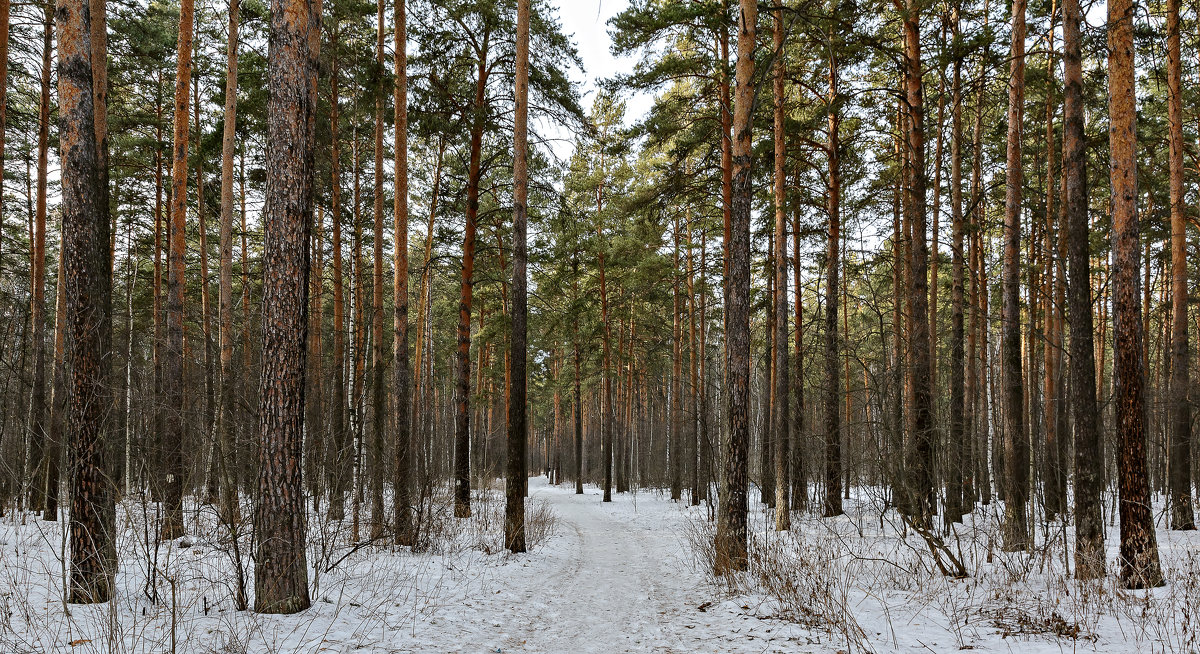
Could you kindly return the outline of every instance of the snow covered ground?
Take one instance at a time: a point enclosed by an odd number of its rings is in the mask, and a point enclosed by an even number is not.
[[[716,583],[707,573],[704,546],[710,532],[706,507],[683,507],[652,491],[618,495],[603,505],[595,488],[578,497],[570,486],[551,487],[541,478],[530,480],[532,510],[557,517],[546,534],[531,534],[532,552],[512,557],[499,547],[501,501],[495,493],[477,492],[473,519],[441,519],[430,551],[414,554],[380,545],[351,550],[343,526],[311,520],[309,555],[313,608],[294,616],[262,616],[232,609],[234,572],[228,539],[215,525],[210,508],[190,510],[189,538],[155,548],[144,527],[153,520],[153,507],[130,501],[121,507],[119,598],[102,606],[63,606],[60,524],[0,521],[0,652],[400,652],[527,653],[630,652],[952,652],[961,648],[991,652],[1191,652],[1195,618],[1200,615],[1200,540],[1194,535],[1158,531],[1170,585],[1150,592],[1120,592],[1112,582],[1080,584],[1064,577],[1062,565],[1069,528],[1038,534],[1039,547],[1031,555],[999,553],[994,513],[973,515],[945,541],[972,574],[964,581],[941,576],[924,539],[910,531],[901,539],[895,516],[866,495],[847,503],[848,515],[828,520],[806,516],[786,536],[771,532],[766,511],[755,512],[751,572],[735,581]],[[1115,551],[1115,528],[1108,542]]]

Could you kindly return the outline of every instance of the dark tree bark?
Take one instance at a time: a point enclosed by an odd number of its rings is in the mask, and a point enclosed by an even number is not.
[[[839,305],[840,241],[840,175],[839,142],[840,116],[835,105],[838,92],[838,62],[836,48],[831,32],[829,40],[828,69],[829,96],[826,100],[828,125],[826,152],[828,159],[827,195],[828,233],[826,253],[825,344],[825,462],[823,516],[828,517],[842,515],[842,463],[840,394],[843,387],[838,362],[841,347],[837,320]]]
[[[1002,355],[1005,410],[1004,443],[1005,485],[1005,504],[1003,546],[1006,551],[1020,551],[1029,547],[1026,507],[1029,489],[1029,449],[1028,434],[1024,420],[1025,406],[1020,337],[1020,306],[1019,295],[1021,216],[1023,174],[1022,165],[1022,125],[1024,113],[1024,86],[1026,14],[1026,0],[1014,0],[1012,11],[1012,33],[1010,57],[1006,183],[1006,199],[1004,236],[1002,334]]]
[[[967,493],[964,488],[965,456],[966,451],[964,433],[964,230],[962,206],[962,99],[960,39],[960,18],[957,6],[953,9],[952,28],[952,41],[955,54],[952,65],[951,93],[952,97],[951,119],[950,170],[952,236],[950,378],[950,417],[948,438],[946,498],[946,520],[961,523]]]
[[[393,477],[393,506],[395,541],[397,545],[413,545],[411,506],[411,476],[412,418],[409,411],[413,400],[409,360],[408,203],[408,153],[407,26],[405,1],[396,0],[394,7],[394,122],[396,127],[394,149],[395,190],[394,207],[394,282],[393,407],[396,423],[396,444]],[[432,202],[437,202],[437,185],[440,181],[441,154],[439,150],[438,168]],[[434,209],[431,209],[427,238],[432,238]],[[427,244],[426,265],[430,256]]]
[[[470,410],[470,321],[472,302],[481,164],[485,92],[490,70],[487,66],[489,34],[486,27],[478,62],[475,99],[472,106],[474,117],[470,137],[470,155],[468,175],[466,218],[462,259],[462,277],[457,340],[456,402],[454,472],[455,484],[454,507],[455,517],[470,517]]]
[[[672,275],[671,279],[673,307],[672,314],[672,358],[671,381],[668,414],[670,418],[669,438],[670,482],[670,496],[673,501],[678,501],[682,498],[684,448],[682,436],[683,426],[682,404],[680,398],[682,391],[681,302],[679,283],[679,249],[680,233],[678,216],[676,214],[672,231],[673,244],[672,253]]]
[[[219,400],[217,457],[219,470],[221,518],[228,526],[238,523],[238,491],[232,471],[234,466],[234,403],[233,340],[232,255],[234,153],[236,149],[236,121],[239,13],[240,0],[230,0],[229,7],[224,119],[222,142],[221,192],[219,297],[220,395]]]
[[[267,149],[267,182],[264,224],[263,370],[260,385],[260,467],[255,522],[258,544],[255,573],[255,611],[261,613],[295,613],[309,607],[305,545],[305,511],[301,465],[304,423],[309,257],[309,233],[313,203],[314,113],[316,109],[316,80],[320,40],[321,0],[272,0],[268,73],[268,142],[290,146]]]
[[[747,455],[749,440],[750,365],[750,223],[752,180],[751,106],[754,96],[754,60],[758,9],[755,0],[740,0],[740,13],[738,21],[738,52],[735,70],[737,87],[733,121],[732,165],[733,175],[728,268],[725,284],[728,299],[726,361],[728,373],[728,439],[726,443],[715,542],[715,573],[722,574],[747,569]]]
[[[910,441],[906,454],[907,504],[917,522],[927,523],[933,512],[933,449],[934,443],[931,383],[931,359],[928,306],[928,254],[926,240],[926,178],[922,67],[920,43],[920,3],[916,0],[907,0],[904,27],[905,49],[905,83],[907,118],[908,194],[906,204],[908,221],[912,235],[907,252],[909,265],[908,300],[911,304],[910,369]]]
[[[5,135],[7,124],[7,89],[9,49],[10,9],[10,0],[0,0],[0,187],[3,187],[3,173],[5,157]],[[0,235],[4,230],[4,225],[6,216],[3,196],[0,192]],[[3,246],[0,242],[0,268],[2,268],[3,256]]]
[[[1189,367],[1187,266],[1183,152],[1180,23],[1180,0],[1167,0],[1167,72],[1168,90],[1170,203],[1171,219],[1172,309],[1171,358],[1171,404],[1169,477],[1171,518],[1171,528],[1178,530],[1196,529],[1191,494],[1191,409],[1189,401],[1190,374]]]
[[[583,495],[583,435],[582,424],[583,408],[581,396],[581,349],[579,338],[577,321],[572,321],[572,341],[574,357],[574,404],[573,408],[574,420],[574,451],[575,473],[575,494]],[[579,298],[578,282],[579,278],[579,254],[577,249],[572,256],[572,291],[573,300],[577,302]]]
[[[384,427],[387,419],[385,415],[383,312],[383,251],[384,199],[383,195],[384,93],[381,88],[376,91],[375,112],[373,198],[373,257],[372,261],[371,366],[371,459],[370,463],[371,501],[371,516],[370,539],[375,540],[382,536],[385,524],[383,491],[384,475]],[[378,78],[382,79],[384,72],[384,2],[380,1],[377,6],[376,53],[376,69]]]
[[[507,470],[505,523],[505,544],[512,553],[526,552],[524,496],[527,477],[525,455],[528,428],[526,415],[527,357],[527,252],[526,235],[528,179],[527,154],[529,59],[530,0],[518,0],[517,11],[514,149],[513,273],[511,355],[512,388],[508,399]]]
[[[332,227],[331,246],[332,251],[333,361],[330,382],[331,387],[329,448],[326,459],[327,484],[330,495],[327,516],[330,520],[343,520],[345,516],[345,498],[349,457],[346,426],[345,359],[345,318],[342,245],[341,156],[339,133],[340,114],[338,50],[336,46],[340,33],[336,20],[331,30],[334,44],[331,48],[329,69],[330,83],[330,202]]]
[[[1145,398],[1145,368],[1140,300],[1140,223],[1137,207],[1136,148],[1136,106],[1133,32],[1134,0],[1110,0],[1108,5],[1110,182],[1112,190],[1112,217],[1114,356],[1113,383],[1118,446],[1118,472],[1120,535],[1120,584],[1126,588],[1144,588],[1162,585],[1163,579],[1158,556],[1146,469]]]
[[[105,414],[109,399],[104,364],[106,332],[111,329],[105,310],[110,300],[103,295],[109,291],[108,226],[106,214],[99,209],[100,179],[96,138],[91,8],[81,0],[60,0],[56,10],[58,50],[59,144],[62,172],[63,251],[67,340],[71,377],[69,433],[70,453],[69,473],[71,496],[68,538],[70,553],[68,601],[72,603],[106,602],[112,597],[115,568],[113,490],[106,466],[107,426]]]

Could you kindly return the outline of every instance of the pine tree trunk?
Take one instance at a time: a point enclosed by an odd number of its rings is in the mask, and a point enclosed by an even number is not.
[[[394,282],[393,407],[396,423],[396,444],[393,474],[393,507],[395,544],[403,546],[413,544],[411,505],[412,421],[410,411],[414,398],[409,360],[408,203],[408,124],[407,27],[405,1],[397,0],[394,6],[394,121],[396,129],[394,147],[395,196],[394,201]],[[440,175],[441,155],[440,149],[432,202],[436,203]],[[432,237],[434,211],[431,207],[428,238]],[[426,266],[430,256],[427,243]],[[418,336],[418,349],[422,346]]]
[[[333,361],[330,382],[332,392],[331,401],[329,448],[326,458],[327,484],[330,496],[327,512],[328,519],[338,521],[345,518],[346,469],[349,461],[346,427],[345,360],[345,321],[342,244],[341,173],[339,127],[339,72],[337,44],[341,35],[336,19],[331,29],[333,43],[330,54],[329,76],[330,80],[330,199],[332,230],[332,248]]]
[[[192,64],[194,0],[182,0],[180,7],[174,106],[173,154],[171,172],[170,220],[168,257],[167,344],[164,366],[165,432],[163,436],[165,479],[163,494],[164,512],[160,530],[161,540],[172,540],[184,534],[182,504],[184,465],[183,459],[184,419],[184,314],[186,237],[189,88]]]
[[[9,49],[10,11],[10,0],[0,0],[0,189],[3,185],[3,174],[5,158],[5,135],[7,124],[7,89]],[[3,234],[6,215],[3,194],[0,192],[0,234]],[[0,242],[0,269],[2,269],[3,261],[3,246]]]
[[[483,49],[479,57],[475,96],[473,105],[475,117],[470,136],[470,155],[468,175],[466,218],[463,249],[461,294],[457,340],[457,364],[454,474],[455,480],[454,512],[456,517],[470,517],[470,436],[469,413],[470,389],[470,318],[472,305],[473,279],[479,198],[482,139],[483,135],[483,107],[488,76],[487,57],[487,46],[489,33],[485,30],[482,41]]]
[[[783,51],[783,23],[782,10],[776,9],[773,13],[773,28],[772,33],[775,59],[773,75],[774,201],[775,222],[774,229],[774,286],[775,328],[773,336],[774,350],[774,385],[775,404],[772,429],[775,448],[775,529],[780,532],[790,530],[789,417],[788,318],[787,269],[787,223],[784,205],[786,197],[785,183],[784,84],[785,75]]]
[[[1026,507],[1029,489],[1029,449],[1028,434],[1025,422],[1025,390],[1022,375],[1019,285],[1023,170],[1022,165],[1022,125],[1024,113],[1025,20],[1026,0],[1013,0],[1009,89],[1004,244],[1002,334],[1002,354],[1004,383],[1005,419],[1004,437],[1005,503],[1003,546],[1006,551],[1026,550],[1029,546]]]
[[[828,235],[826,254],[825,319],[825,463],[823,515],[827,517],[842,515],[842,473],[841,414],[840,397],[842,381],[839,367],[840,335],[837,323],[839,298],[840,246],[840,173],[839,142],[840,116],[835,106],[839,77],[837,54],[831,31],[829,38],[828,86],[829,96],[826,100],[828,125],[826,152],[828,159],[827,193]]]
[[[924,127],[922,69],[920,43],[919,5],[916,0],[909,0],[904,26],[905,44],[905,80],[908,121],[907,138],[909,183],[907,200],[908,220],[912,235],[908,252],[910,274],[908,296],[911,306],[909,317],[912,326],[910,340],[910,438],[905,465],[908,484],[908,504],[918,522],[927,523],[934,510],[932,468],[934,443],[931,386],[931,358],[928,309],[928,255],[926,243],[926,175],[924,157]]]
[[[224,523],[232,526],[238,522],[238,490],[232,472],[235,436],[233,408],[234,404],[233,341],[232,254],[234,153],[236,148],[237,73],[238,59],[239,0],[230,0],[228,21],[224,124],[222,143],[219,292],[220,388],[218,423],[217,454],[219,474],[221,517]],[[240,597],[239,605],[245,605],[245,597]]]
[[[803,511],[808,507],[808,480],[805,467],[806,461],[804,446],[808,439],[805,430],[804,358],[803,352],[804,318],[801,255],[801,231],[799,202],[793,209],[792,231],[793,263],[793,284],[795,289],[794,320],[795,326],[794,349],[794,375],[792,381],[795,398],[791,423],[791,486],[792,508]]]
[[[58,49],[59,145],[62,168],[62,191],[63,249],[66,320],[70,334],[67,343],[71,374],[69,434],[70,452],[69,474],[71,493],[69,535],[70,562],[68,603],[106,602],[112,597],[115,560],[112,550],[115,533],[113,490],[106,467],[106,411],[109,400],[104,364],[106,333],[110,328],[105,311],[109,301],[108,230],[107,214],[98,207],[101,198],[92,68],[91,11],[82,0],[61,0],[56,11]]]
[[[961,78],[962,56],[956,53],[952,63],[951,106],[950,180],[952,235],[950,381],[950,413],[947,454],[946,519],[951,522],[961,522],[966,502],[965,480],[968,460],[964,424],[964,335],[964,231],[962,205],[962,159],[961,152],[962,130],[962,95]],[[955,7],[952,19],[952,40],[957,43],[960,35],[960,15]]]
[[[309,257],[309,233],[313,203],[314,113],[317,107],[316,80],[320,42],[321,0],[272,0],[268,73],[268,143],[288,143],[292,147],[267,149],[267,182],[264,221],[263,367],[260,385],[260,438],[258,493],[255,520],[258,544],[255,573],[255,612],[293,614],[309,607],[305,545],[305,509],[301,463],[304,423]]]
[[[758,8],[754,0],[741,0],[738,21],[738,53],[735,71],[737,96],[733,119],[732,168],[733,175],[728,266],[725,287],[728,296],[726,362],[728,373],[728,433],[719,501],[718,521],[715,539],[715,571],[718,575],[747,568],[747,453],[749,441],[750,365],[750,221],[752,186],[751,107],[754,94],[754,61]]]
[[[34,221],[35,235],[33,246],[31,323],[34,372],[30,414],[30,450],[40,453],[59,446],[50,443],[51,432],[48,428],[46,397],[46,335],[45,300],[46,254],[45,250],[47,205],[48,158],[53,20],[52,5],[45,3],[44,10],[42,64],[38,123],[36,208]],[[47,504],[54,504],[54,511],[46,511],[43,516],[50,520],[57,520],[57,494],[55,487],[51,487],[48,494],[44,489],[36,489],[36,497],[47,497]],[[30,471],[35,484],[47,476]],[[56,342],[64,325],[56,320]],[[0,13],[7,13],[8,0],[0,0],[4,6],[0,8]],[[7,39],[7,21],[2,33],[0,39]],[[41,461],[30,456],[30,461],[40,467]],[[66,389],[56,385],[56,393],[62,394]],[[61,289],[63,285],[61,275],[57,284]],[[40,500],[32,505],[35,509],[41,504]],[[3,92],[0,92],[0,107],[3,102]],[[7,45],[0,42],[0,49],[6,49]],[[0,169],[3,161],[0,151]],[[4,130],[0,119],[0,131]]]
[[[1196,528],[1191,495],[1191,412],[1189,400],[1190,375],[1189,370],[1187,249],[1186,219],[1185,212],[1182,113],[1180,22],[1180,0],[1167,0],[1167,67],[1169,135],[1170,147],[1169,160],[1170,190],[1172,289],[1171,378],[1170,468],[1169,492],[1172,530],[1191,530]]]
[[[684,449],[682,435],[683,425],[682,404],[680,398],[682,391],[682,370],[681,311],[679,281],[679,249],[680,233],[678,215],[673,224],[672,276],[673,319],[672,326],[672,361],[671,382],[668,413],[670,417],[670,496],[672,501],[679,501],[682,497]]]
[[[371,518],[370,539],[375,540],[381,538],[385,524],[383,489],[384,477],[384,428],[386,421],[385,411],[383,313],[383,247],[384,199],[383,195],[384,91],[378,88],[375,92],[374,170],[373,181],[373,229],[371,344],[371,454],[370,461],[371,479]],[[384,2],[377,2],[376,67],[378,78],[382,79],[385,69],[384,52]]]
[[[527,478],[525,458],[528,429],[526,414],[527,356],[527,252],[526,235],[528,179],[527,158],[527,128],[528,112],[530,0],[518,0],[517,14],[514,143],[513,279],[512,329],[511,338],[511,366],[512,384],[508,408],[506,508],[505,515],[505,544],[511,553],[526,552],[524,496]]]
[[[1137,209],[1136,152],[1136,111],[1133,25],[1135,4],[1132,0],[1111,0],[1108,5],[1110,152],[1110,171],[1112,194],[1112,219],[1114,355],[1114,399],[1119,452],[1118,473],[1120,529],[1120,584],[1126,588],[1144,588],[1162,585],[1163,579],[1158,556],[1146,469],[1145,396],[1145,362],[1143,358],[1143,337],[1139,301],[1140,243],[1140,222]]]

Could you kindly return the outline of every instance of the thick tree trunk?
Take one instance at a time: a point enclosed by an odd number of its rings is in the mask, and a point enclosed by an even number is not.
[[[314,113],[317,105],[316,82],[320,42],[321,0],[272,0],[268,73],[268,143],[289,143],[290,147],[267,149],[267,182],[264,224],[263,370],[261,383],[259,477],[255,524],[258,543],[255,573],[255,611],[261,613],[295,613],[309,607],[305,545],[305,508],[301,467],[304,421],[309,259],[309,233],[313,203]]]
[[[530,0],[518,0],[517,14],[514,143],[513,288],[511,350],[512,388],[508,398],[507,469],[505,525],[505,543],[510,552],[517,553],[526,551],[524,498],[527,479],[525,458],[528,430],[526,414],[527,358],[527,252],[526,235],[528,179],[527,156],[527,138],[529,67]]]
[[[63,249],[66,320],[70,334],[67,340],[71,377],[69,432],[71,496],[69,527],[70,568],[67,600],[72,603],[106,602],[112,597],[115,568],[113,488],[106,469],[106,412],[109,400],[104,364],[106,333],[111,329],[105,310],[109,302],[108,228],[106,213],[98,207],[101,199],[93,82],[92,11],[82,0],[60,0],[56,12],[58,51],[59,145],[62,168],[62,191]]]
[[[1114,356],[1114,398],[1119,451],[1118,470],[1120,533],[1120,582],[1124,588],[1144,588],[1162,585],[1163,579],[1159,561],[1146,471],[1145,396],[1145,362],[1143,358],[1143,337],[1139,303],[1140,223],[1137,208],[1136,149],[1136,108],[1133,27],[1135,5],[1133,0],[1109,0],[1108,9],[1110,152],[1110,173],[1112,193],[1112,217]]]
[[[1029,488],[1029,446],[1025,415],[1025,393],[1021,359],[1019,282],[1023,171],[1022,166],[1022,125],[1024,113],[1024,85],[1026,14],[1026,0],[1014,0],[1012,11],[1012,33],[1010,57],[1006,183],[1006,205],[1004,229],[1003,298],[1002,323],[1002,356],[1004,375],[1005,426],[1004,431],[1005,506],[1003,546],[1006,551],[1019,551],[1030,547],[1026,509]]]
[[[741,0],[738,24],[738,53],[736,67],[737,95],[733,123],[732,165],[733,175],[728,270],[725,282],[728,297],[726,363],[728,371],[728,437],[725,451],[715,546],[715,573],[720,574],[747,569],[747,454],[749,439],[750,365],[750,222],[752,182],[751,112],[754,95],[754,60],[758,9],[755,0]]]

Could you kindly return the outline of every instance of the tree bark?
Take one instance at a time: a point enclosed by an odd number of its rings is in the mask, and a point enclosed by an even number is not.
[[[412,416],[410,412],[413,397],[409,359],[408,203],[408,115],[407,38],[406,8],[404,0],[396,0],[394,7],[394,121],[395,125],[394,160],[395,187],[394,210],[394,278],[393,407],[396,423],[396,445],[393,475],[393,506],[395,541],[397,545],[413,545],[411,505]],[[441,153],[439,149],[438,166],[432,203],[436,203],[440,177]],[[434,212],[432,208],[427,238],[431,238]],[[426,266],[430,256],[427,245]]]
[[[106,412],[109,400],[105,371],[105,332],[111,329],[105,311],[111,271],[108,265],[108,225],[106,215],[98,206],[101,198],[95,111],[91,8],[81,0],[59,0],[56,11],[58,51],[59,146],[62,169],[63,250],[66,318],[69,334],[67,343],[71,374],[69,434],[71,495],[69,526],[70,567],[68,593],[69,603],[107,602],[112,596],[115,559],[112,548],[115,536],[113,489],[106,468]]]
[[[750,361],[750,220],[752,181],[751,107],[754,96],[754,60],[758,9],[755,0],[740,0],[740,14],[738,22],[738,53],[735,71],[737,86],[733,122],[732,167],[733,175],[729,249],[729,270],[724,283],[728,297],[726,362],[728,371],[728,429],[715,542],[715,572],[719,575],[747,568],[747,454],[749,439]]]
[[[828,518],[842,514],[842,462],[840,393],[842,383],[838,360],[841,347],[837,322],[839,300],[840,244],[840,175],[839,142],[840,116],[835,105],[838,92],[838,59],[832,30],[829,35],[828,70],[829,96],[826,100],[828,126],[826,152],[828,160],[827,195],[828,233],[826,253],[825,318],[825,462],[823,515]]]
[[[909,317],[912,326],[910,341],[910,440],[905,465],[908,484],[908,504],[918,522],[927,523],[935,508],[933,501],[933,426],[930,361],[931,357],[928,308],[928,255],[926,241],[926,175],[924,153],[925,147],[919,1],[907,0],[904,28],[905,46],[905,82],[907,117],[907,153],[910,162],[907,207],[912,237],[907,251],[910,274],[908,293],[911,309]]]
[[[164,511],[160,531],[160,538],[167,541],[184,535],[182,504],[184,465],[183,459],[184,419],[184,315],[186,235],[189,92],[192,65],[194,0],[181,0],[177,52],[174,110],[173,154],[171,170],[170,224],[168,257],[167,344],[164,368],[165,432],[163,436],[165,479],[163,494]]]
[[[45,247],[46,233],[50,98],[53,22],[52,6],[48,1],[44,6],[42,64],[38,122],[36,204],[34,227],[31,322],[34,371],[30,413],[30,462],[41,468],[41,460],[32,456],[33,452],[44,452],[59,446],[49,443],[52,435],[47,423],[46,386],[46,338],[45,297],[46,257]],[[47,503],[44,518],[50,520],[57,520],[57,474],[45,475],[29,470],[34,485],[49,476],[54,478],[54,487],[34,490],[37,497],[46,497]],[[56,341],[60,341],[63,323],[56,320]],[[8,0],[0,0],[5,6],[0,9],[0,13],[7,13]],[[0,39],[7,39],[7,23],[5,19],[4,34],[0,34]],[[56,385],[56,393],[64,393],[66,389]],[[0,108],[3,102],[3,93],[0,91]],[[4,161],[0,151],[0,169]],[[57,284],[60,288],[64,281],[60,278]],[[42,503],[32,503],[35,509]],[[0,44],[0,48],[7,49],[6,44]],[[0,133],[4,130],[0,119]]]
[[[1113,384],[1119,453],[1118,468],[1120,530],[1120,584],[1126,588],[1144,588],[1162,585],[1163,579],[1159,561],[1146,471],[1145,396],[1145,367],[1140,302],[1140,223],[1137,207],[1136,148],[1136,106],[1133,33],[1134,0],[1110,0],[1108,5],[1110,182],[1112,190],[1112,217],[1114,356]]]
[[[960,15],[955,6],[952,19],[952,46],[954,50],[951,89],[952,101],[951,116],[950,171],[952,234],[950,380],[950,413],[947,460],[946,520],[961,523],[967,494],[964,487],[966,452],[964,430],[964,233],[962,205],[962,159],[961,152],[962,130],[962,101],[960,39]]]
[[[1024,416],[1025,393],[1021,358],[1019,280],[1023,172],[1022,167],[1022,125],[1024,113],[1024,86],[1026,14],[1026,0],[1013,0],[1009,90],[1004,243],[1002,332],[1002,355],[1004,375],[1005,421],[1004,437],[1005,497],[1003,548],[1007,551],[1025,550],[1030,546],[1026,514],[1026,506],[1029,489],[1029,442]]]
[[[470,137],[470,152],[468,175],[466,219],[462,260],[462,277],[457,338],[457,364],[454,474],[455,480],[454,512],[456,517],[470,517],[470,440],[469,417],[470,385],[470,319],[472,306],[473,280],[479,197],[485,94],[489,70],[487,66],[489,28],[485,28],[477,71],[475,99],[472,108],[474,116]]]
[[[269,38],[268,87],[268,142],[291,146],[267,149],[267,182],[264,224],[263,370],[260,385],[260,438],[258,493],[255,520],[258,544],[255,573],[255,611],[261,613],[295,613],[309,607],[305,545],[305,511],[301,462],[304,426],[309,257],[309,233],[313,203],[312,171],[315,140],[316,81],[320,42],[321,0],[272,0]]]
[[[785,73],[783,51],[784,40],[782,9],[776,9],[773,14],[774,73],[773,77],[774,123],[774,244],[775,282],[774,286],[775,328],[773,336],[774,350],[774,383],[775,407],[772,413],[775,451],[775,529],[780,532],[790,530],[789,423],[790,391],[788,360],[787,225],[784,203],[786,196],[785,182],[784,85]]]
[[[221,518],[230,527],[238,522],[238,490],[232,474],[234,439],[233,393],[234,375],[232,367],[233,356],[232,240],[234,196],[233,198],[234,155],[236,148],[236,126],[239,12],[240,0],[229,0],[224,121],[222,141],[220,251],[219,291],[220,388],[218,424],[218,459],[221,499]]]
[[[508,398],[507,471],[505,525],[505,543],[511,553],[526,552],[524,496],[527,477],[525,459],[528,430],[526,414],[527,358],[527,252],[526,235],[528,179],[527,154],[529,58],[530,0],[518,0],[517,12],[515,103],[514,136],[513,285],[511,352],[512,388]]]
[[[1192,530],[1196,528],[1191,495],[1191,423],[1188,324],[1188,293],[1184,183],[1181,70],[1180,0],[1167,0],[1167,67],[1169,135],[1169,181],[1171,224],[1171,261],[1172,267],[1171,400],[1169,501],[1171,509],[1171,528],[1177,530]]]
[[[376,89],[375,109],[373,197],[373,230],[371,344],[371,405],[371,459],[370,463],[371,499],[371,518],[370,539],[375,540],[382,536],[385,524],[383,491],[384,473],[384,427],[387,419],[385,415],[383,312],[383,249],[384,199],[383,195],[384,89]],[[384,51],[384,2],[377,2],[376,56],[375,67],[377,78],[382,80],[385,68]]]

